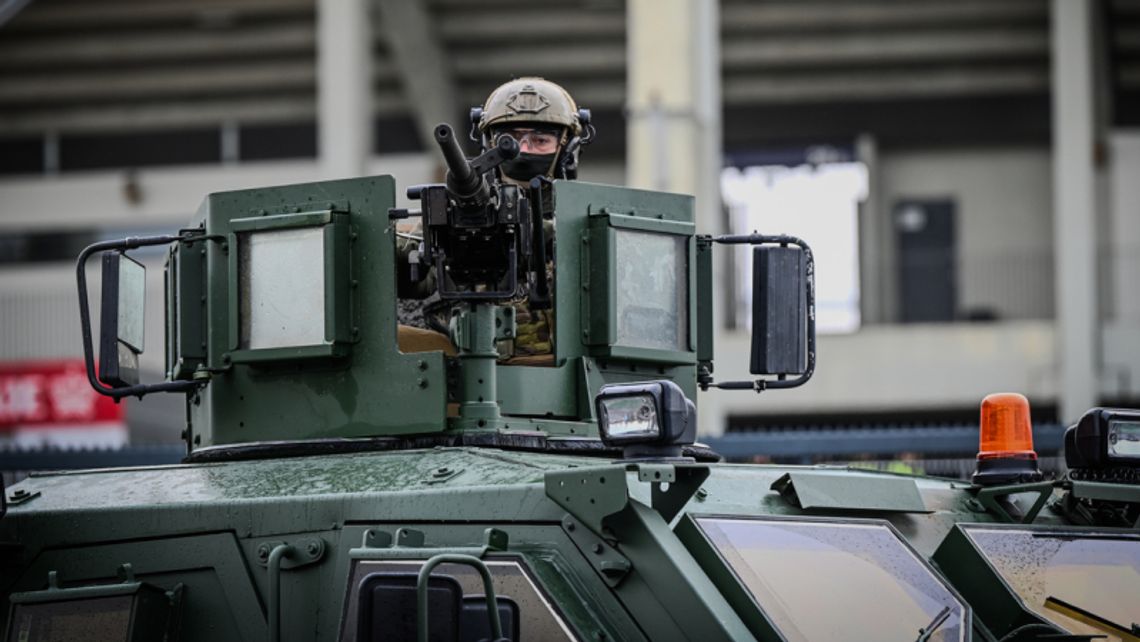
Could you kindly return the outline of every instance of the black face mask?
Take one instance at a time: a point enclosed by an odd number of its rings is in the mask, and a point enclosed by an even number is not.
[[[514,180],[526,182],[537,176],[545,175],[554,162],[555,154],[536,154],[521,152],[516,158],[504,162],[501,166],[504,174]]]

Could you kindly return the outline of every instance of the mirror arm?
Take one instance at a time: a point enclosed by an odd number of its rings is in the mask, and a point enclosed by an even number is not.
[[[99,394],[113,398],[117,401],[124,397],[135,396],[141,397],[152,392],[189,392],[200,386],[202,382],[190,381],[165,382],[157,384],[143,384],[120,388],[112,388],[99,381],[95,371],[92,335],[87,289],[86,270],[86,262],[93,254],[116,250],[122,252],[144,246],[162,245],[189,240],[202,239],[202,235],[191,235],[186,234],[145,237],[130,237],[125,239],[99,242],[91,245],[84,249],[79,256],[76,269],[82,334],[86,372],[89,383]]]
[[[727,245],[775,245],[786,246],[791,245],[799,247],[804,251],[806,261],[807,281],[806,291],[808,326],[806,365],[804,373],[789,380],[784,374],[775,379],[761,379],[715,383],[710,375],[699,382],[701,390],[706,390],[710,387],[729,390],[754,390],[759,393],[767,389],[785,389],[801,386],[809,380],[814,373],[816,362],[816,321],[814,267],[814,260],[812,251],[805,241],[795,236],[782,235],[743,234],[745,235],[725,235],[713,237],[712,242]]]

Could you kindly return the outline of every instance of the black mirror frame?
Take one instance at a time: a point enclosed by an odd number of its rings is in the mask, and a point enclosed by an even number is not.
[[[111,251],[123,252],[145,246],[164,245],[202,237],[192,237],[177,235],[165,235],[150,237],[132,237],[125,239],[100,242],[90,245],[82,251],[78,259],[76,268],[80,315],[86,372],[89,383],[96,392],[117,400],[131,396],[141,397],[152,392],[189,392],[203,384],[195,381],[179,381],[154,384],[142,384],[123,387],[110,387],[101,382],[96,375],[87,287],[86,270],[86,262],[93,254]]]
[[[123,308],[122,271],[126,262],[133,263],[144,271],[143,291],[141,300],[145,303],[145,267],[123,252],[102,253],[101,315],[97,375],[100,381],[114,388],[121,388],[139,384],[138,359],[142,352],[141,342],[136,346],[121,339],[120,313]],[[125,364],[121,350],[124,346],[133,355],[129,362]],[[145,305],[142,313],[145,317]]]
[[[753,390],[758,393],[768,389],[785,389],[801,386],[813,376],[816,364],[816,314],[814,277],[815,273],[814,258],[810,246],[800,238],[788,235],[772,235],[751,234],[747,235],[728,235],[706,238],[713,243],[728,245],[748,245],[755,246],[770,245],[800,247],[804,252],[806,267],[807,339],[806,364],[804,372],[796,377],[790,378],[786,375],[777,375],[777,379],[762,379],[719,382],[714,382],[710,372],[702,373],[698,376],[698,386],[704,391],[711,387],[732,390]]]

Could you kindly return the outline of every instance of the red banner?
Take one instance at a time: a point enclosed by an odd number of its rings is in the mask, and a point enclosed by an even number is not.
[[[83,360],[0,363],[0,430],[21,426],[52,424],[76,428],[86,424],[96,424],[108,422],[122,422],[124,418],[123,406],[95,392],[88,383]]]

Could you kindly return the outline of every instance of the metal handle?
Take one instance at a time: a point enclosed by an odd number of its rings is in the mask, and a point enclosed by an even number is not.
[[[428,642],[429,613],[428,608],[428,585],[430,576],[433,569],[440,564],[447,563],[464,564],[475,568],[481,576],[484,584],[484,595],[487,603],[493,640],[501,640],[503,637],[497,602],[490,573],[485,564],[480,559],[473,556],[461,554],[440,554],[429,559],[420,570],[417,580],[417,639],[421,642]]]
[[[268,636],[269,642],[279,642],[280,638],[280,578],[282,561],[293,554],[294,548],[287,544],[278,544],[270,553],[267,560],[268,574]]]

